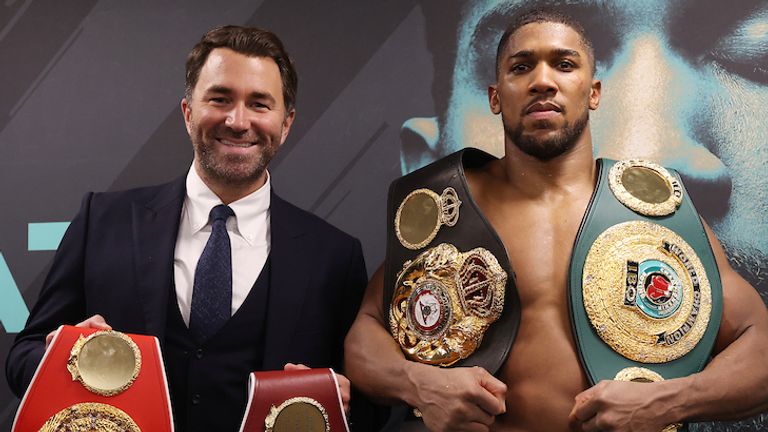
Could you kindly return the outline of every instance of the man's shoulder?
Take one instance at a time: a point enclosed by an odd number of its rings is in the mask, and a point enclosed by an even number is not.
[[[482,169],[488,165],[488,163],[499,159],[494,156],[480,149],[469,147],[462,149],[441,158],[402,177],[398,180],[403,179],[428,178],[438,176],[442,174],[452,175],[457,172],[463,172],[469,170],[477,170]]]
[[[340,229],[316,215],[293,204],[273,193],[272,198],[272,210],[273,223],[285,224],[290,228],[298,228],[307,233],[325,239],[333,239],[334,241],[357,242],[356,238]]]
[[[122,190],[115,191],[95,192],[86,194],[86,199],[90,200],[90,207],[107,208],[129,206],[133,205],[134,203],[141,204],[161,206],[172,200],[183,198],[185,189],[184,176],[169,182],[157,185],[145,186]]]

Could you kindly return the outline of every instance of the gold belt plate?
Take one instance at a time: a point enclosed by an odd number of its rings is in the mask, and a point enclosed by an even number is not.
[[[617,162],[609,171],[609,187],[619,201],[627,207],[636,212],[648,216],[664,216],[674,213],[683,201],[683,188],[680,182],[662,166],[649,161],[636,159]]]
[[[287,400],[276,407],[273,405],[265,419],[265,432],[291,432],[295,431],[318,432],[330,432],[330,424],[327,412],[323,405],[314,399],[307,397],[296,397]]]
[[[584,305],[590,321],[600,338],[616,352],[631,360],[644,363],[665,363],[681,357],[691,351],[704,335],[711,315],[712,301],[710,284],[704,267],[692,247],[674,232],[660,225],[644,221],[631,221],[614,225],[601,233],[591,247],[587,255],[582,276],[582,288]]]
[[[493,255],[485,248],[476,248],[463,253],[451,244],[443,243],[427,250],[411,261],[406,262],[398,276],[390,309],[389,320],[391,333],[409,359],[433,365],[448,366],[471,355],[480,345],[484,334],[492,323],[500,317],[503,309],[507,275]]]
[[[77,380],[89,391],[102,396],[112,396],[122,393],[131,386],[139,374],[141,367],[141,353],[138,347],[132,339],[123,333],[111,330],[94,332],[86,337],[81,335],[72,347],[67,364],[67,368],[72,376],[72,381]]]
[[[453,227],[459,220],[459,210],[462,203],[453,187],[446,187],[440,195],[427,188],[417,189],[408,194],[397,208],[394,222],[396,235],[401,244],[408,249],[417,250],[427,246],[436,236],[442,225]]]
[[[89,402],[72,405],[60,411],[49,418],[38,432],[42,432],[142,432],[130,416],[123,411],[113,406],[106,404]]]

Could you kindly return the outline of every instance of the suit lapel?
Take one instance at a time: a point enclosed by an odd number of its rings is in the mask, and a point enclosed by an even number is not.
[[[185,191],[185,178],[183,177],[160,187],[158,193],[148,202],[134,202],[132,206],[132,232],[134,244],[134,261],[136,265],[136,275],[138,294],[144,310],[147,333],[157,336],[162,342],[166,326],[166,316],[168,296],[173,283],[173,270],[174,252]]]
[[[299,219],[300,214],[290,205],[273,193],[271,197],[270,211],[271,227],[271,276],[268,301],[263,364],[264,369],[282,369],[284,362],[291,360],[281,356],[290,351],[291,340],[300,317],[310,276],[310,266],[311,258],[306,242],[305,228]]]

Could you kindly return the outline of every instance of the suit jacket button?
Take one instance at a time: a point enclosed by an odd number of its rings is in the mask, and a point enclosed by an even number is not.
[[[198,393],[193,396],[191,401],[193,405],[198,405],[201,401],[201,397],[199,393]]]
[[[203,349],[198,349],[195,354],[197,358],[198,359],[202,359],[204,355],[204,353]]]

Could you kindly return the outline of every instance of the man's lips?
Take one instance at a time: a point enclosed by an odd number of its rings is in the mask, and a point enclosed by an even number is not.
[[[554,102],[546,101],[540,101],[532,104],[527,107],[524,114],[530,114],[542,112],[555,112],[559,113],[562,112],[562,108]]]
[[[560,115],[561,115],[562,111],[561,107],[553,102],[545,101],[540,101],[532,104],[527,107],[524,112],[525,117],[535,120],[548,120]]]
[[[226,146],[230,147],[243,148],[247,148],[255,145],[255,141],[245,140],[239,140],[228,138],[217,138],[216,140],[220,143]]]

